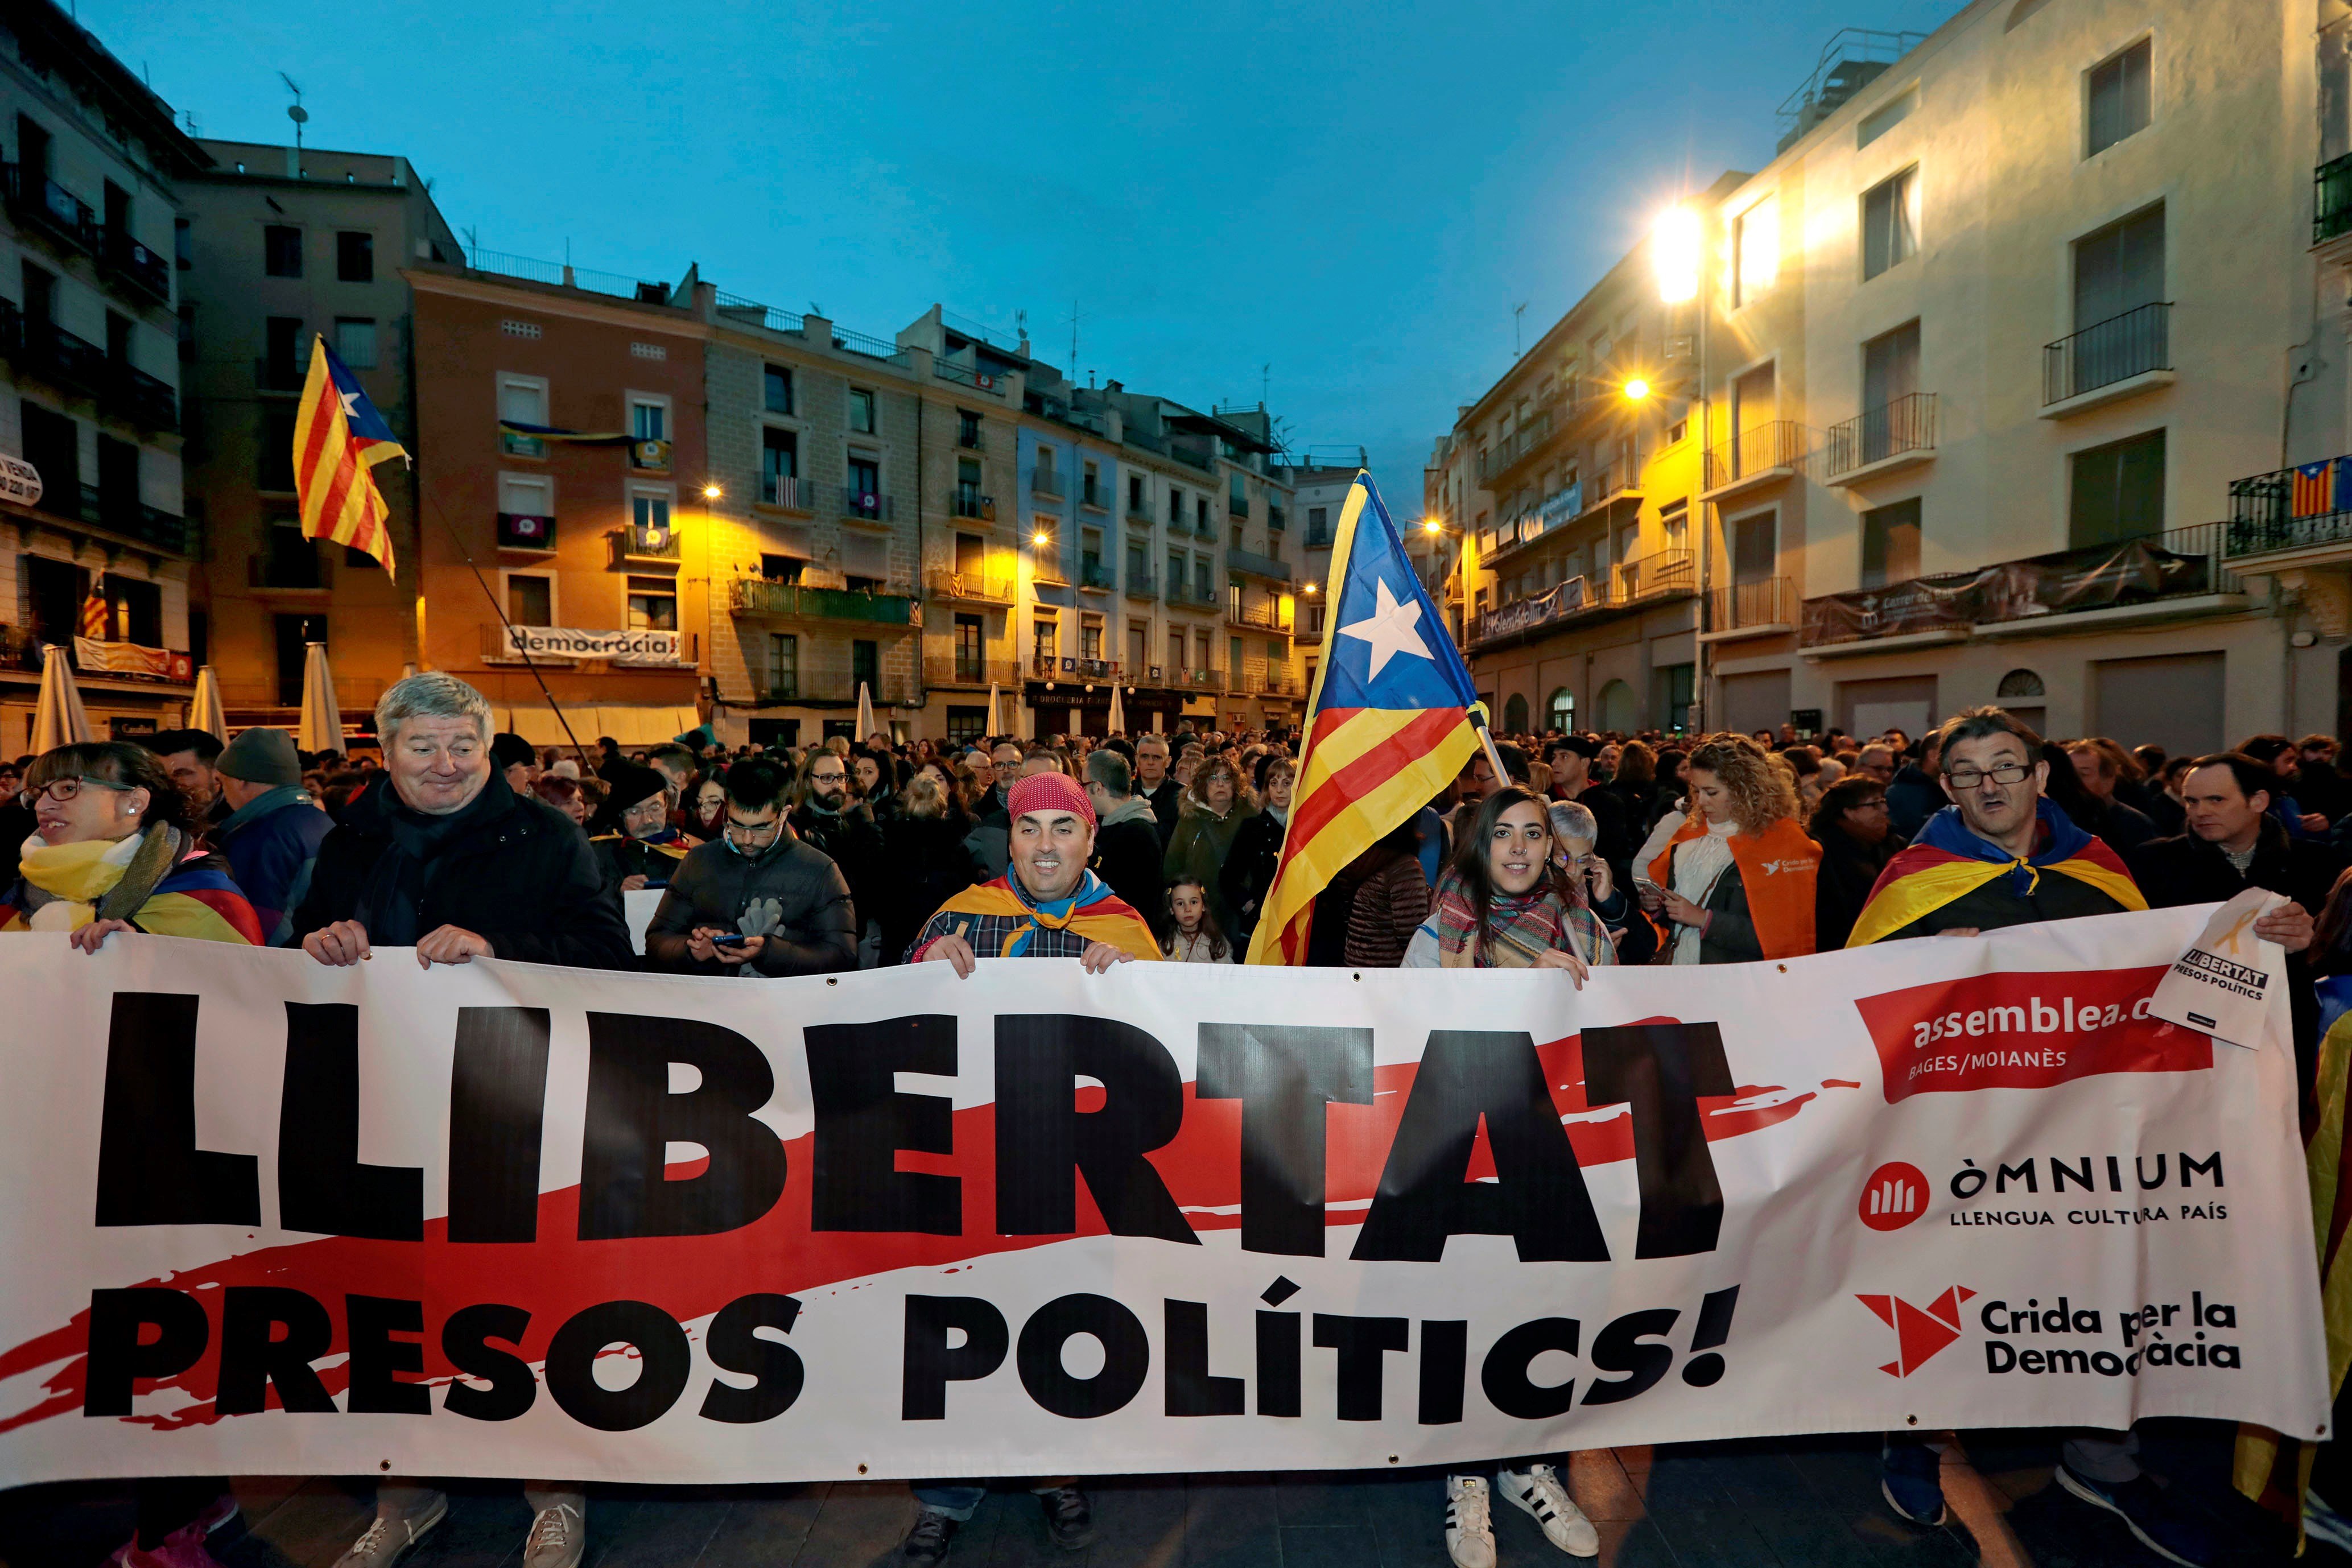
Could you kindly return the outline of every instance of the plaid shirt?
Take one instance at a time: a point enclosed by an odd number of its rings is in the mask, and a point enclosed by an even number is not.
[[[922,928],[905,955],[904,963],[918,963],[929,944],[964,926],[964,937],[975,954],[985,959],[999,956],[1014,933],[1029,921],[1024,917],[1007,914],[977,914],[941,910]],[[1077,931],[1038,927],[1024,957],[1080,957],[1091,940]]]

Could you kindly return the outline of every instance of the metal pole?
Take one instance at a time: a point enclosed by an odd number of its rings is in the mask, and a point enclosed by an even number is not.
[[[1708,628],[1711,548],[1713,526],[1710,505],[1702,499],[1699,509],[1698,604],[1696,618],[1694,689],[1690,729],[1694,735],[1706,733],[1709,645],[1702,636]],[[1711,289],[1706,258],[1712,247],[1702,246],[1700,289],[1698,293],[1697,367],[1701,421],[1698,476],[1702,496],[1707,488],[1707,468],[1711,456],[1711,387],[1707,375],[1708,319],[1711,313]]]

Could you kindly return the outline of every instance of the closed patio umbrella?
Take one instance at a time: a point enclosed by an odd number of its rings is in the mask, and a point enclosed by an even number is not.
[[[44,663],[29,749],[37,755],[68,744],[84,742],[96,739],[72,677],[66,648],[56,644],[44,647]]]
[[[999,707],[1000,690],[998,682],[991,682],[983,739],[991,739],[1006,731],[999,728]]]
[[[198,670],[188,721],[189,728],[210,733],[226,744],[228,735],[224,706],[217,679],[213,667],[206,665]]]
[[[297,743],[303,752],[341,751],[344,745],[339,707],[325,643],[312,641],[307,645],[302,698]]]
[[[877,727],[874,709],[868,684],[861,679],[858,689],[858,706],[855,743],[862,748]]]
[[[1112,735],[1121,734],[1126,727],[1121,688],[1114,682],[1111,690],[1110,704],[1108,723],[1108,734]]]

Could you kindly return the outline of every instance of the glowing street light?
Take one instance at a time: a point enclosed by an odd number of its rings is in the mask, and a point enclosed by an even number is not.
[[[1639,402],[1647,398],[1653,389],[1646,379],[1637,376],[1625,381],[1622,388],[1622,394],[1630,402]]]
[[[1698,296],[1702,262],[1702,227],[1697,213],[1679,205],[1662,215],[1654,228],[1652,243],[1652,258],[1662,302],[1669,304],[1685,303]]]
[[[1444,524],[1438,518],[1432,516],[1424,519],[1422,527],[1424,531],[1433,536],[1442,533],[1444,530]]]
[[[705,500],[715,500],[721,498],[723,492],[720,486],[714,482],[706,484],[701,490]]]
[[[1050,535],[1041,529],[1033,535],[1033,544],[1042,548],[1050,542]]]

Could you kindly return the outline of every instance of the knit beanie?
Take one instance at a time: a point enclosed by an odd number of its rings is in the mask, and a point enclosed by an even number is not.
[[[1085,790],[1066,774],[1057,772],[1035,773],[1013,783],[1007,795],[1007,809],[1010,819],[1016,823],[1023,815],[1033,812],[1068,812],[1082,817],[1090,828],[1097,826],[1097,814]]]
[[[218,773],[245,783],[276,785],[301,785],[303,773],[295,742],[285,731],[272,728],[254,728],[244,731],[221,752],[215,765]]]
[[[501,771],[516,764],[530,765],[537,762],[536,749],[520,736],[509,732],[500,732],[493,737],[489,750],[493,765]]]

